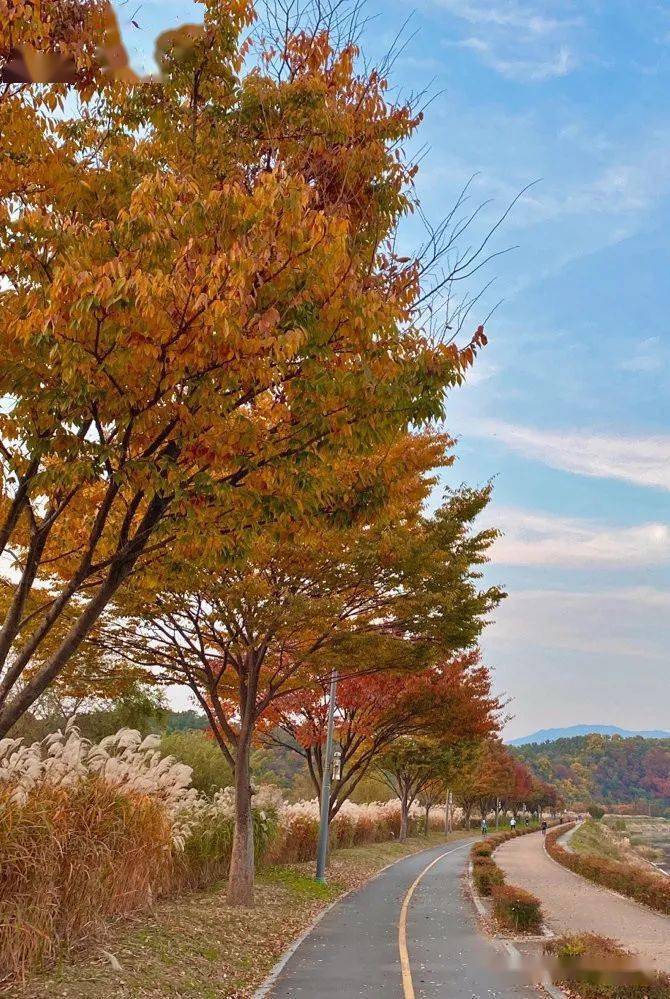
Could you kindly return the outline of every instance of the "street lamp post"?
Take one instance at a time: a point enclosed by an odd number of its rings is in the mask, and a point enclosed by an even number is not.
[[[331,770],[333,758],[333,744],[334,718],[336,705],[337,682],[338,678],[337,673],[334,669],[331,674],[325,753],[323,768],[320,810],[320,818],[316,873],[316,880],[324,884],[328,850],[330,793],[331,781]]]

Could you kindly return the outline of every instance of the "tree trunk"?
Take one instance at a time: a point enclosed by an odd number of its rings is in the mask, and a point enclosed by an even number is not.
[[[429,833],[429,818],[432,805],[426,803],[425,808],[425,828],[424,833],[427,837]]]
[[[235,824],[227,892],[227,903],[234,906],[252,906],[254,902],[254,850],[252,804],[252,793],[250,781],[250,741],[241,739],[237,750],[235,770]]]
[[[405,842],[408,834],[408,813],[409,809],[408,804],[407,795],[403,794],[400,799],[401,803],[401,818],[400,825],[399,842]]]

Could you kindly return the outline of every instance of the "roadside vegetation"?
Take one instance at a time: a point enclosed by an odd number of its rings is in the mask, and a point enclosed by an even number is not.
[[[539,825],[534,823],[519,828],[502,830],[475,843],[471,849],[472,877],[474,888],[481,897],[491,900],[491,911],[499,928],[515,934],[538,933],[542,928],[543,918],[540,900],[531,893],[512,885],[507,884],[503,871],[496,863],[493,854],[498,847],[510,840],[539,830]]]
[[[445,842],[444,836],[432,832],[427,841],[423,835],[410,838],[403,845],[395,841],[334,851],[331,857],[328,886],[314,882],[312,863],[265,867],[259,870],[256,907],[241,911],[226,904],[224,880],[203,889],[154,903],[149,910],[108,924],[103,930],[77,950],[59,960],[55,967],[21,985],[15,983],[0,992],[16,999],[150,999],[240,999],[251,996],[289,944],[324,907],[348,890],[359,886],[386,865],[429,846]]]
[[[579,999],[667,999],[670,994],[670,976],[640,971],[629,954],[614,941],[591,934],[584,934],[554,939],[546,944],[545,953],[550,959],[551,971],[554,982]]]
[[[596,883],[630,897],[664,914],[670,914],[670,878],[649,868],[642,867],[640,862],[632,862],[613,858],[602,853],[574,852],[567,850],[556,841],[562,833],[555,830],[548,833],[546,839],[546,847],[552,858],[571,870]],[[593,844],[595,849],[602,851],[608,848],[602,835],[597,835],[591,830],[587,830],[585,842]]]
[[[625,859],[623,851],[612,834],[604,823],[587,818],[574,832],[570,839],[569,844],[570,849],[577,853],[595,856],[610,860],[621,861]]]

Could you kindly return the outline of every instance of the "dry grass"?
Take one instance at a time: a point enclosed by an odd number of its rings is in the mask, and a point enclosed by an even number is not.
[[[647,973],[637,970],[637,964],[630,954],[614,941],[591,934],[581,934],[554,939],[545,945],[545,953],[553,959],[553,979],[573,999],[670,999],[670,977],[662,974]]]
[[[159,802],[131,793],[124,794],[94,776],[72,788],[43,785],[31,790],[23,803],[15,802],[6,789],[0,791],[0,981],[23,976],[35,964],[53,959],[60,950],[96,933],[104,920],[144,906],[168,882],[172,866],[170,826]]]
[[[395,842],[345,849],[332,854],[328,887],[314,883],[312,864],[270,868],[259,876],[254,910],[233,910],[226,905],[221,883],[210,892],[191,892],[173,900],[158,902],[150,912],[114,923],[81,958],[61,963],[54,971],[10,992],[12,999],[193,999],[239,999],[250,996],[288,945],[320,909],[348,889],[356,887],[389,863],[445,840],[432,834],[428,839],[420,837],[401,844]],[[112,955],[122,970],[114,970],[113,963],[102,951]]]
[[[609,830],[602,822],[597,822],[588,818],[573,834],[569,842],[570,848],[577,853],[594,855],[609,860],[622,861],[626,859],[622,850]]]

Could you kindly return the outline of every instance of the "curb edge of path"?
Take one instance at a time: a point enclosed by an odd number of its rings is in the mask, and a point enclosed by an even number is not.
[[[474,882],[472,877],[473,869],[472,861],[470,861],[467,870],[466,882],[469,894],[481,919],[488,919],[489,915],[474,887]],[[489,938],[496,949],[505,949],[514,962],[522,960],[521,954],[512,941],[500,936],[494,936]],[[567,999],[567,994],[549,981],[543,981],[536,984],[552,999]],[[549,936],[555,936],[550,932]]]
[[[339,896],[318,913],[304,930],[292,942],[275,963],[262,983],[252,994],[251,999],[265,999],[276,982],[287,964],[299,947],[328,913],[350,895],[361,890],[394,866],[409,858],[419,856],[423,853],[431,851],[439,847],[428,847],[428,848],[400,857],[381,868],[361,884],[349,889]],[[563,999],[562,994],[555,999]]]

